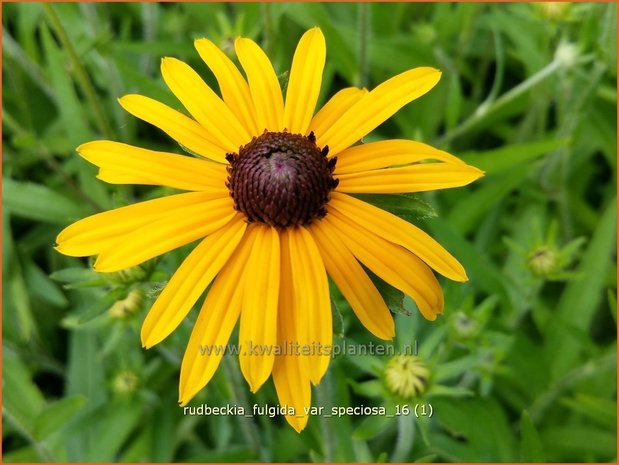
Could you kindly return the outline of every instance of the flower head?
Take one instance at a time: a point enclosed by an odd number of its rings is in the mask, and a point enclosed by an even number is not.
[[[137,388],[139,384],[139,378],[137,374],[130,370],[124,370],[117,372],[112,381],[112,390],[116,393],[122,395],[127,395],[133,393]]]
[[[109,315],[113,318],[119,319],[121,320],[126,319],[137,312],[141,306],[145,298],[144,291],[139,288],[133,288],[125,298],[117,301],[113,304],[109,310]]]
[[[225,344],[239,320],[240,368],[252,391],[257,391],[272,373],[280,403],[296,408],[287,419],[298,432],[306,426],[307,418],[303,411],[310,403],[310,385],[319,383],[330,361],[327,353],[304,351],[300,354],[279,353],[272,348],[289,344],[332,346],[332,326],[327,273],[331,276],[363,325],[378,338],[387,339],[394,337],[394,323],[387,306],[361,264],[390,284],[411,296],[424,316],[433,321],[443,310],[443,294],[432,269],[453,280],[466,281],[466,273],[456,259],[421,229],[349,194],[414,192],[467,185],[483,173],[447,153],[421,143],[407,140],[393,140],[353,145],[405,105],[429,91],[440,79],[440,72],[430,67],[413,68],[384,82],[371,91],[352,87],[339,91],[315,114],[326,53],[324,36],[318,27],[304,33],[294,55],[285,100],[274,69],[263,50],[253,41],[242,37],[235,41],[235,51],[246,76],[208,39],[197,39],[195,47],[218,81],[221,97],[211,90],[193,69],[175,58],[163,58],[161,65],[163,79],[191,116],[142,95],[126,95],[118,101],[129,113],[161,129],[195,157],[148,150],[112,141],[93,141],[77,148],[80,155],[100,168],[98,178],[110,183],[159,185],[189,191],[101,213],[79,221],[62,231],[57,238],[59,252],[73,256],[99,255],[93,267],[100,272],[116,272],[197,240],[201,240],[180,266],[153,305],[142,326],[142,343],[148,348],[162,341],[179,325],[207,287],[211,286],[196,322],[182,362],[179,401],[184,405],[210,381],[224,353],[199,349]]]
[[[398,355],[390,359],[385,368],[385,381],[390,391],[406,400],[410,400],[423,394],[426,390],[429,376],[429,371],[419,357],[412,355]]]

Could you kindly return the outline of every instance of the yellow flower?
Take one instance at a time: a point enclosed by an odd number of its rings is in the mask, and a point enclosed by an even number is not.
[[[339,91],[314,115],[326,56],[325,38],[318,27],[305,32],[295,51],[285,101],[275,71],[262,49],[250,39],[237,38],[234,48],[247,80],[223,52],[207,39],[196,40],[196,49],[218,80],[221,98],[186,64],[173,58],[164,58],[160,66],[164,80],[192,117],[142,95],[127,95],[118,100],[126,111],[164,131],[195,157],[152,151],[112,141],[93,141],[77,148],[80,155],[100,168],[98,178],[109,183],[158,185],[189,191],[97,214],[67,227],[57,238],[57,250],[71,256],[99,255],[93,267],[99,272],[113,272],[135,265],[196,240],[202,240],[179,267],[151,309],[142,326],[142,343],[147,349],[162,341],[179,325],[209,284],[213,282],[196,322],[182,362],[179,400],[183,406],[211,380],[224,352],[204,349],[225,345],[239,319],[239,366],[253,393],[272,375],[280,403],[294,408],[296,413],[285,418],[299,432],[308,422],[303,409],[311,404],[310,383],[319,383],[329,364],[329,350],[314,350],[332,345],[332,326],[327,272],[367,329],[383,340],[394,337],[394,323],[386,303],[360,264],[364,265],[391,285],[412,296],[425,318],[432,320],[443,311],[443,291],[430,268],[451,279],[463,282],[468,278],[459,262],[420,228],[348,194],[413,192],[467,185],[483,173],[447,153],[418,142],[401,139],[352,146],[408,103],[426,93],[439,81],[440,71],[426,67],[415,68],[393,77],[371,91],[352,87]],[[289,353],[276,349],[294,344],[311,349]]]

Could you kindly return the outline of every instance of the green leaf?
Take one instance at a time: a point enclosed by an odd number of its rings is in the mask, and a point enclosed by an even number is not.
[[[447,219],[450,224],[464,234],[471,232],[476,227],[477,227],[487,213],[489,209],[522,183],[530,170],[529,165],[525,165],[513,169],[508,173],[504,173],[498,174],[492,178],[484,178],[477,189],[471,193],[463,193],[459,201],[453,205]]]
[[[354,197],[390,212],[412,223],[422,220],[437,217],[436,211],[426,202],[417,195],[413,194],[355,194]]]
[[[367,440],[375,437],[381,434],[395,424],[394,418],[382,415],[370,415],[363,420],[354,430],[352,434],[353,439],[362,440]]]
[[[368,275],[378,290],[390,310],[394,313],[410,316],[412,312],[404,307],[404,293],[390,285],[377,276],[373,273],[366,269]]]
[[[351,386],[354,392],[364,397],[384,398],[387,393],[385,386],[381,379],[372,379],[372,380],[361,382],[359,383],[351,379],[350,382]]]
[[[329,44],[329,52],[333,62],[340,74],[344,76],[348,82],[353,83],[356,79],[358,69],[354,55],[346,40],[341,28],[335,25],[330,17],[328,9],[331,5],[320,3],[298,3],[292,8],[287,9],[285,13],[290,19],[305,28],[313,27],[319,25],[324,33],[326,40]]]
[[[559,378],[573,367],[584,344],[578,340],[573,330],[580,332],[587,330],[604,295],[605,277],[613,264],[616,239],[616,198],[614,198],[605,209],[587,249],[584,254],[578,271],[582,278],[569,283],[561,298],[553,319],[553,324],[548,326],[545,348],[547,359],[552,361],[551,373],[554,379]]]
[[[36,325],[32,311],[30,298],[26,284],[19,263],[15,260],[13,269],[8,278],[8,292],[3,297],[3,302],[5,310],[12,307],[15,311],[15,315],[17,320],[19,330],[19,334],[22,340],[26,341],[31,339],[36,330]],[[10,302],[6,301],[7,295],[11,295]]]
[[[67,358],[66,389],[67,395],[83,394],[89,402],[84,408],[84,416],[72,424],[70,429],[73,433],[67,443],[67,453],[70,461],[88,460],[87,453],[90,445],[98,440],[98,435],[94,429],[94,425],[99,424],[102,418],[102,412],[96,408],[106,403],[107,397],[104,367],[98,355],[99,344],[97,335],[87,331],[69,331],[69,349]],[[93,299],[93,292],[75,291],[71,297],[78,301],[74,304],[78,309],[84,306]],[[94,461],[105,461],[104,457],[96,457]]]
[[[33,220],[65,225],[78,218],[88,214],[88,210],[83,206],[43,185],[18,181],[8,178],[3,178],[2,185],[3,205],[17,216]]]
[[[352,309],[333,281],[329,278],[329,283],[332,315],[333,329],[334,336],[340,337],[344,337],[344,325],[343,314],[352,312]]]
[[[542,463],[547,461],[546,460],[542,444],[538,433],[527,411],[523,411],[520,422],[521,434],[521,442],[520,446],[521,452],[521,460],[524,462]]]
[[[570,139],[566,138],[560,139],[552,138],[537,141],[510,145],[489,151],[460,153],[459,156],[469,164],[478,168],[486,172],[486,174],[492,174],[504,171],[525,163],[529,163],[534,160],[558,149],[569,143]]]
[[[30,259],[24,262],[24,277],[28,289],[31,289],[32,294],[49,303],[58,307],[65,307],[68,303],[68,302],[65,296],[55,283],[51,281],[49,277],[33,262]]]
[[[41,440],[45,439],[50,435],[57,432],[78,413],[87,401],[84,396],[78,395],[64,398],[47,406],[35,420],[34,425],[34,433],[37,438]]]
[[[194,455],[193,459],[197,462],[212,463],[234,463],[253,462],[257,462],[259,458],[255,450],[242,446],[236,446],[225,449],[225,451],[215,451],[207,453]]]
[[[581,393],[576,393],[573,398],[568,398],[562,399],[562,403],[572,410],[587,417],[593,422],[612,430],[616,428],[617,422],[617,404],[616,400],[605,399]]]
[[[87,141],[91,138],[91,134],[88,124],[88,119],[84,113],[84,107],[79,100],[71,75],[68,69],[68,64],[65,52],[56,45],[47,26],[43,24],[40,29],[41,39],[45,51],[47,70],[51,85],[57,97],[58,106],[57,107],[63,127],[65,131],[65,137],[70,141],[70,145],[74,147]]]
[[[574,424],[576,425],[558,426],[551,426],[546,428],[540,432],[543,443],[547,445],[548,454],[553,453],[564,460],[583,461],[587,458],[594,462],[613,462],[617,452],[617,443],[616,432],[594,427],[588,424]]]
[[[607,292],[608,301],[611,314],[616,325],[617,321],[617,299],[616,290],[614,293],[610,288]]]
[[[454,461],[475,462],[488,462],[493,461],[510,462],[515,460],[515,449],[514,436],[504,410],[495,398],[469,399],[456,402],[452,399],[439,399],[432,399],[434,416],[441,426],[449,432],[449,437],[434,435],[433,446],[445,451]]]
[[[75,268],[67,268],[53,272],[50,276],[51,279],[62,283],[66,283],[65,289],[71,289],[87,287],[97,287],[103,285],[105,281],[100,274],[89,268],[73,267]]]
[[[107,405],[105,409],[98,415],[96,439],[89,451],[86,461],[99,462],[111,462],[125,441],[138,424],[142,416],[142,409],[140,403],[128,400],[117,401]]]
[[[3,452],[2,459],[4,463],[37,463],[41,462],[41,458],[33,447],[24,447],[19,449],[8,452]]]
[[[105,297],[97,299],[81,312],[73,312],[67,315],[62,321],[63,326],[66,328],[77,328],[90,322],[100,316],[114,304],[114,303],[127,295],[127,289],[119,288],[108,292]]]
[[[164,56],[177,56],[181,55],[186,56],[193,56],[195,51],[190,41],[158,41],[150,40],[148,41],[118,41],[113,44],[112,49],[114,53],[120,53],[124,54],[131,53],[142,55],[151,55],[157,58]]]
[[[470,282],[477,288],[482,289],[490,295],[497,295],[502,298],[503,302],[508,302],[507,282],[498,267],[486,254],[483,250],[480,250],[475,246],[465,239],[464,234],[454,230],[450,222],[446,221],[441,218],[437,218],[427,223],[435,238],[462,263],[469,276]]]
[[[449,77],[449,81],[448,98],[446,108],[446,125],[448,130],[455,128],[460,118],[462,103],[462,90],[459,77],[457,73],[452,73]]]
[[[469,355],[440,364],[434,369],[433,376],[433,380],[437,382],[443,382],[460,376],[465,372],[471,369],[479,363],[479,357],[474,354],[473,355]]]
[[[436,384],[431,386],[431,387],[426,394],[428,398],[437,397],[442,397],[463,398],[475,396],[472,390],[462,387],[456,386],[450,386],[440,385]]]
[[[2,365],[3,393],[3,416],[6,415],[11,422],[21,430],[31,433],[33,429],[35,420],[44,407],[45,402],[42,393],[32,380],[32,375],[28,369],[19,359],[14,356],[4,356]]]

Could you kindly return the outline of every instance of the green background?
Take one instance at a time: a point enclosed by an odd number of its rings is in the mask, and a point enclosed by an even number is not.
[[[305,4],[93,3],[71,4],[3,3],[3,461],[616,461],[616,4],[561,4]],[[85,260],[66,258],[53,250],[55,236],[63,227],[88,214],[171,192],[167,189],[107,185],[95,179],[96,170],[73,151],[81,143],[103,137],[150,148],[180,151],[164,134],[126,114],[115,100],[126,93],[141,93],[180,108],[158,73],[161,56],[185,59],[216,89],[214,79],[193,48],[192,40],[205,35],[232,55],[235,36],[249,36],[263,45],[280,74],[289,69],[294,49],[304,29],[321,26],[329,48],[320,102],[347,85],[374,86],[397,73],[416,66],[436,66],[443,71],[442,81],[429,94],[407,106],[366,139],[407,138],[429,142],[486,171],[486,176],[469,187],[411,197],[377,197],[371,200],[423,226],[464,263],[471,280],[465,284],[442,281],[446,297],[446,314],[433,323],[422,320],[411,301],[384,290],[397,318],[396,347],[418,342],[419,354],[431,373],[425,395],[409,402],[390,393],[383,378],[387,356],[337,356],[320,386],[312,391],[314,406],[383,405],[390,411],[405,403],[432,405],[433,417],[313,417],[302,434],[297,434],[280,417],[185,416],[176,403],[180,360],[196,312],[166,342],[147,352],[140,347],[138,330],[151,301],[189,249],[185,247],[131,274],[98,277]],[[254,397],[239,373],[237,358],[226,357],[213,380],[190,405],[277,404],[271,380]],[[346,303],[334,294],[337,340],[352,344],[378,342],[356,321]],[[145,293],[144,302],[119,319],[108,311],[130,288]]]

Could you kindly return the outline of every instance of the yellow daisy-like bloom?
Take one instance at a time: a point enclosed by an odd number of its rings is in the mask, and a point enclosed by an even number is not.
[[[161,129],[198,158],[143,149],[112,141],[93,141],[77,148],[80,155],[100,168],[98,178],[112,184],[140,184],[164,186],[189,191],[97,214],[70,225],[57,236],[57,250],[69,256],[99,255],[93,268],[100,272],[113,272],[135,265],[196,240],[202,240],[178,268],[142,323],[141,339],[147,349],[162,341],[178,326],[207,287],[212,283],[191,335],[181,366],[179,402],[184,405],[210,381],[224,353],[214,350],[207,354],[200,347],[225,345],[239,319],[240,368],[253,393],[272,375],[280,403],[294,408],[296,414],[285,417],[298,432],[304,428],[308,418],[303,409],[311,404],[311,384],[319,383],[329,364],[328,350],[290,354],[272,348],[287,346],[332,346],[332,322],[327,274],[332,278],[364,326],[378,338],[390,340],[394,335],[394,322],[387,306],[361,264],[414,299],[424,317],[433,321],[443,310],[442,289],[430,268],[451,279],[464,282],[467,278],[460,263],[424,231],[393,215],[347,194],[416,192],[467,185],[483,173],[447,153],[415,141],[391,140],[352,146],[406,104],[426,93],[439,81],[440,71],[426,67],[415,68],[393,77],[371,91],[352,87],[339,91],[314,115],[326,54],[325,38],[318,27],[305,32],[297,47],[284,100],[275,70],[263,50],[249,38],[237,38],[234,49],[247,78],[217,46],[207,39],[195,40],[195,48],[218,80],[221,98],[186,64],[173,58],[164,58],[160,66],[164,80],[192,117],[142,95],[126,95],[118,101],[129,113]]]

